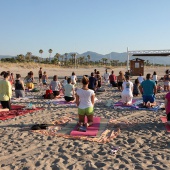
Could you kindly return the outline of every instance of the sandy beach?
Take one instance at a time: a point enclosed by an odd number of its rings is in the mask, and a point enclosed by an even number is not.
[[[34,96],[26,101],[17,101],[12,104],[14,104],[26,106],[31,102],[37,107],[43,108],[43,110],[39,110],[32,113],[6,120],[0,120],[0,169],[5,170],[67,170],[65,169],[74,170],[125,170],[134,170],[132,169],[143,170],[166,170],[170,169],[170,133],[166,133],[165,126],[160,120],[160,116],[165,116],[165,110],[152,111],[142,110],[120,109],[115,109],[112,107],[107,107],[105,104],[107,100],[112,100],[112,104],[120,100],[120,93],[117,89],[105,84],[101,86],[107,90],[103,93],[97,93],[96,96],[100,102],[95,103],[95,108],[94,115],[106,119],[126,120],[130,122],[138,122],[133,125],[124,128],[120,128],[120,134],[113,140],[107,143],[101,143],[79,140],[69,139],[53,136],[48,136],[32,132],[30,128],[32,125],[40,123],[50,123],[62,116],[73,115],[77,116],[77,107],[73,105],[56,105],[52,104],[49,106],[46,102],[47,100],[42,99],[42,96],[45,92],[46,88],[38,85],[38,75],[39,65],[34,68],[24,68],[13,65],[10,67],[0,68],[0,72],[9,70],[15,74],[20,73],[22,77],[25,77],[29,71],[33,70],[37,83],[36,87],[41,91],[37,92],[27,92],[25,96]],[[42,70],[47,72],[50,81],[53,75],[57,74],[59,77],[70,76],[72,71],[75,71],[76,75],[89,75],[95,68],[78,68],[80,69],[69,68],[65,69],[61,68],[50,67],[44,68]],[[151,67],[145,69],[145,75],[154,71],[157,71],[158,77],[162,77],[166,68]],[[166,92],[156,94],[156,99],[161,100],[163,103]],[[109,154],[109,153],[113,146],[119,148],[118,152],[114,155]],[[117,76],[120,70],[125,71],[125,67],[120,68],[113,68]],[[97,68],[103,76],[105,68]],[[107,71],[111,72],[111,68]],[[77,87],[81,87],[80,83]],[[140,95],[136,100],[141,97]]]

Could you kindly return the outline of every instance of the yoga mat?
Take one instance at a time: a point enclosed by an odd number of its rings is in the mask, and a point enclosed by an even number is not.
[[[38,110],[42,110],[42,108],[37,108],[33,110],[22,110],[20,105],[20,109],[19,107],[19,105],[18,107],[14,107],[12,108],[16,108],[9,111],[1,111],[0,114],[0,120],[5,120],[13,118],[17,116],[21,116],[27,114],[27,113],[31,113]]]
[[[100,122],[100,117],[95,117],[93,118],[93,122],[92,126],[88,127],[86,132],[83,132],[77,131],[78,125],[76,125],[74,129],[71,131],[70,135],[73,136],[96,136],[99,130]],[[85,118],[85,122],[87,122],[87,118]]]
[[[167,118],[168,117],[165,116],[161,117],[161,119],[162,123],[166,123],[167,122]],[[165,125],[166,131],[169,132],[170,132],[170,125],[166,124]]]
[[[133,99],[132,101],[132,105],[128,106],[124,105],[121,100],[115,103],[114,106],[119,106],[126,107],[130,107],[137,101]]]
[[[114,109],[125,109],[130,108],[128,109],[143,110],[154,111],[158,111],[159,108],[160,110],[160,106],[161,104],[158,100],[157,103],[159,105],[150,108],[142,107],[143,105],[143,100],[137,100],[133,99],[132,101],[132,105],[126,106],[127,105],[122,105],[124,104],[120,101],[119,101],[113,105]]]
[[[20,110],[26,106],[16,105],[11,105],[11,110]],[[2,108],[1,104],[0,107],[1,108]]]

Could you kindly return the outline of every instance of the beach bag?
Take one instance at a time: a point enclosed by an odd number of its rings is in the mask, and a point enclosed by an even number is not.
[[[31,128],[31,130],[40,130],[47,129],[48,125],[46,124],[35,124],[37,125],[33,125]]]
[[[103,88],[99,88],[98,87],[97,92],[104,92],[107,91]]]
[[[46,90],[46,94],[42,96],[45,98],[43,99],[54,99],[55,97],[52,90]]]

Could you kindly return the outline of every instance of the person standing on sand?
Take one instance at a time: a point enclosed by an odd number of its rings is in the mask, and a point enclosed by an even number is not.
[[[42,77],[42,81],[43,85],[47,85],[48,76],[47,75],[45,70],[44,73]]]
[[[122,71],[120,71],[119,74],[119,76],[117,76],[118,90],[121,91],[122,91],[122,85],[125,80],[125,78]]]
[[[11,83],[8,81],[10,76],[9,73],[4,73],[4,79],[0,81],[0,99],[3,110],[4,109],[8,108],[9,110],[11,109],[11,105],[10,100],[12,96],[12,90]]]
[[[164,80],[163,78],[164,84],[164,91],[170,91],[170,79],[169,70],[166,70],[165,72],[166,74],[164,76]]]
[[[95,96],[94,91],[88,88],[89,80],[85,75],[82,80],[83,87],[81,88],[83,89],[79,89],[77,90],[76,99],[76,103],[78,107],[79,123],[80,126],[85,126],[87,127],[93,124],[93,116],[94,104],[94,100]],[[87,116],[87,124],[85,124],[85,116]]]
[[[133,84],[130,80],[130,77],[128,76],[126,76],[126,81],[123,82],[122,87],[122,92],[121,97],[122,95],[122,102],[126,105],[131,105],[132,103],[133,93],[132,95],[133,89]]]
[[[140,88],[140,91],[143,96],[143,106],[146,107],[151,107],[156,105],[155,99],[155,95],[157,91],[156,83],[155,82],[151,80],[151,74],[147,74],[146,76],[146,80],[142,82],[139,88]]]
[[[42,69],[41,66],[39,72],[38,70],[39,80],[39,84],[42,80]]]

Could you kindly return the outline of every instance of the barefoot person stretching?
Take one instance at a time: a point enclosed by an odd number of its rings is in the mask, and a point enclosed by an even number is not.
[[[81,127],[85,126],[87,127],[91,125],[92,125],[93,121],[93,113],[94,101],[95,95],[93,90],[91,90],[88,88],[89,80],[88,78],[84,76],[82,80],[82,81],[83,86],[82,89],[78,89],[77,91],[76,98],[76,103],[78,107],[79,123],[80,127],[83,126]],[[87,124],[85,124],[85,116],[87,116]]]
[[[156,105],[155,98],[156,90],[157,92],[156,84],[155,82],[151,80],[151,74],[147,74],[146,76],[146,80],[141,83],[140,87],[140,91],[143,96],[143,106],[150,107],[154,106]]]

